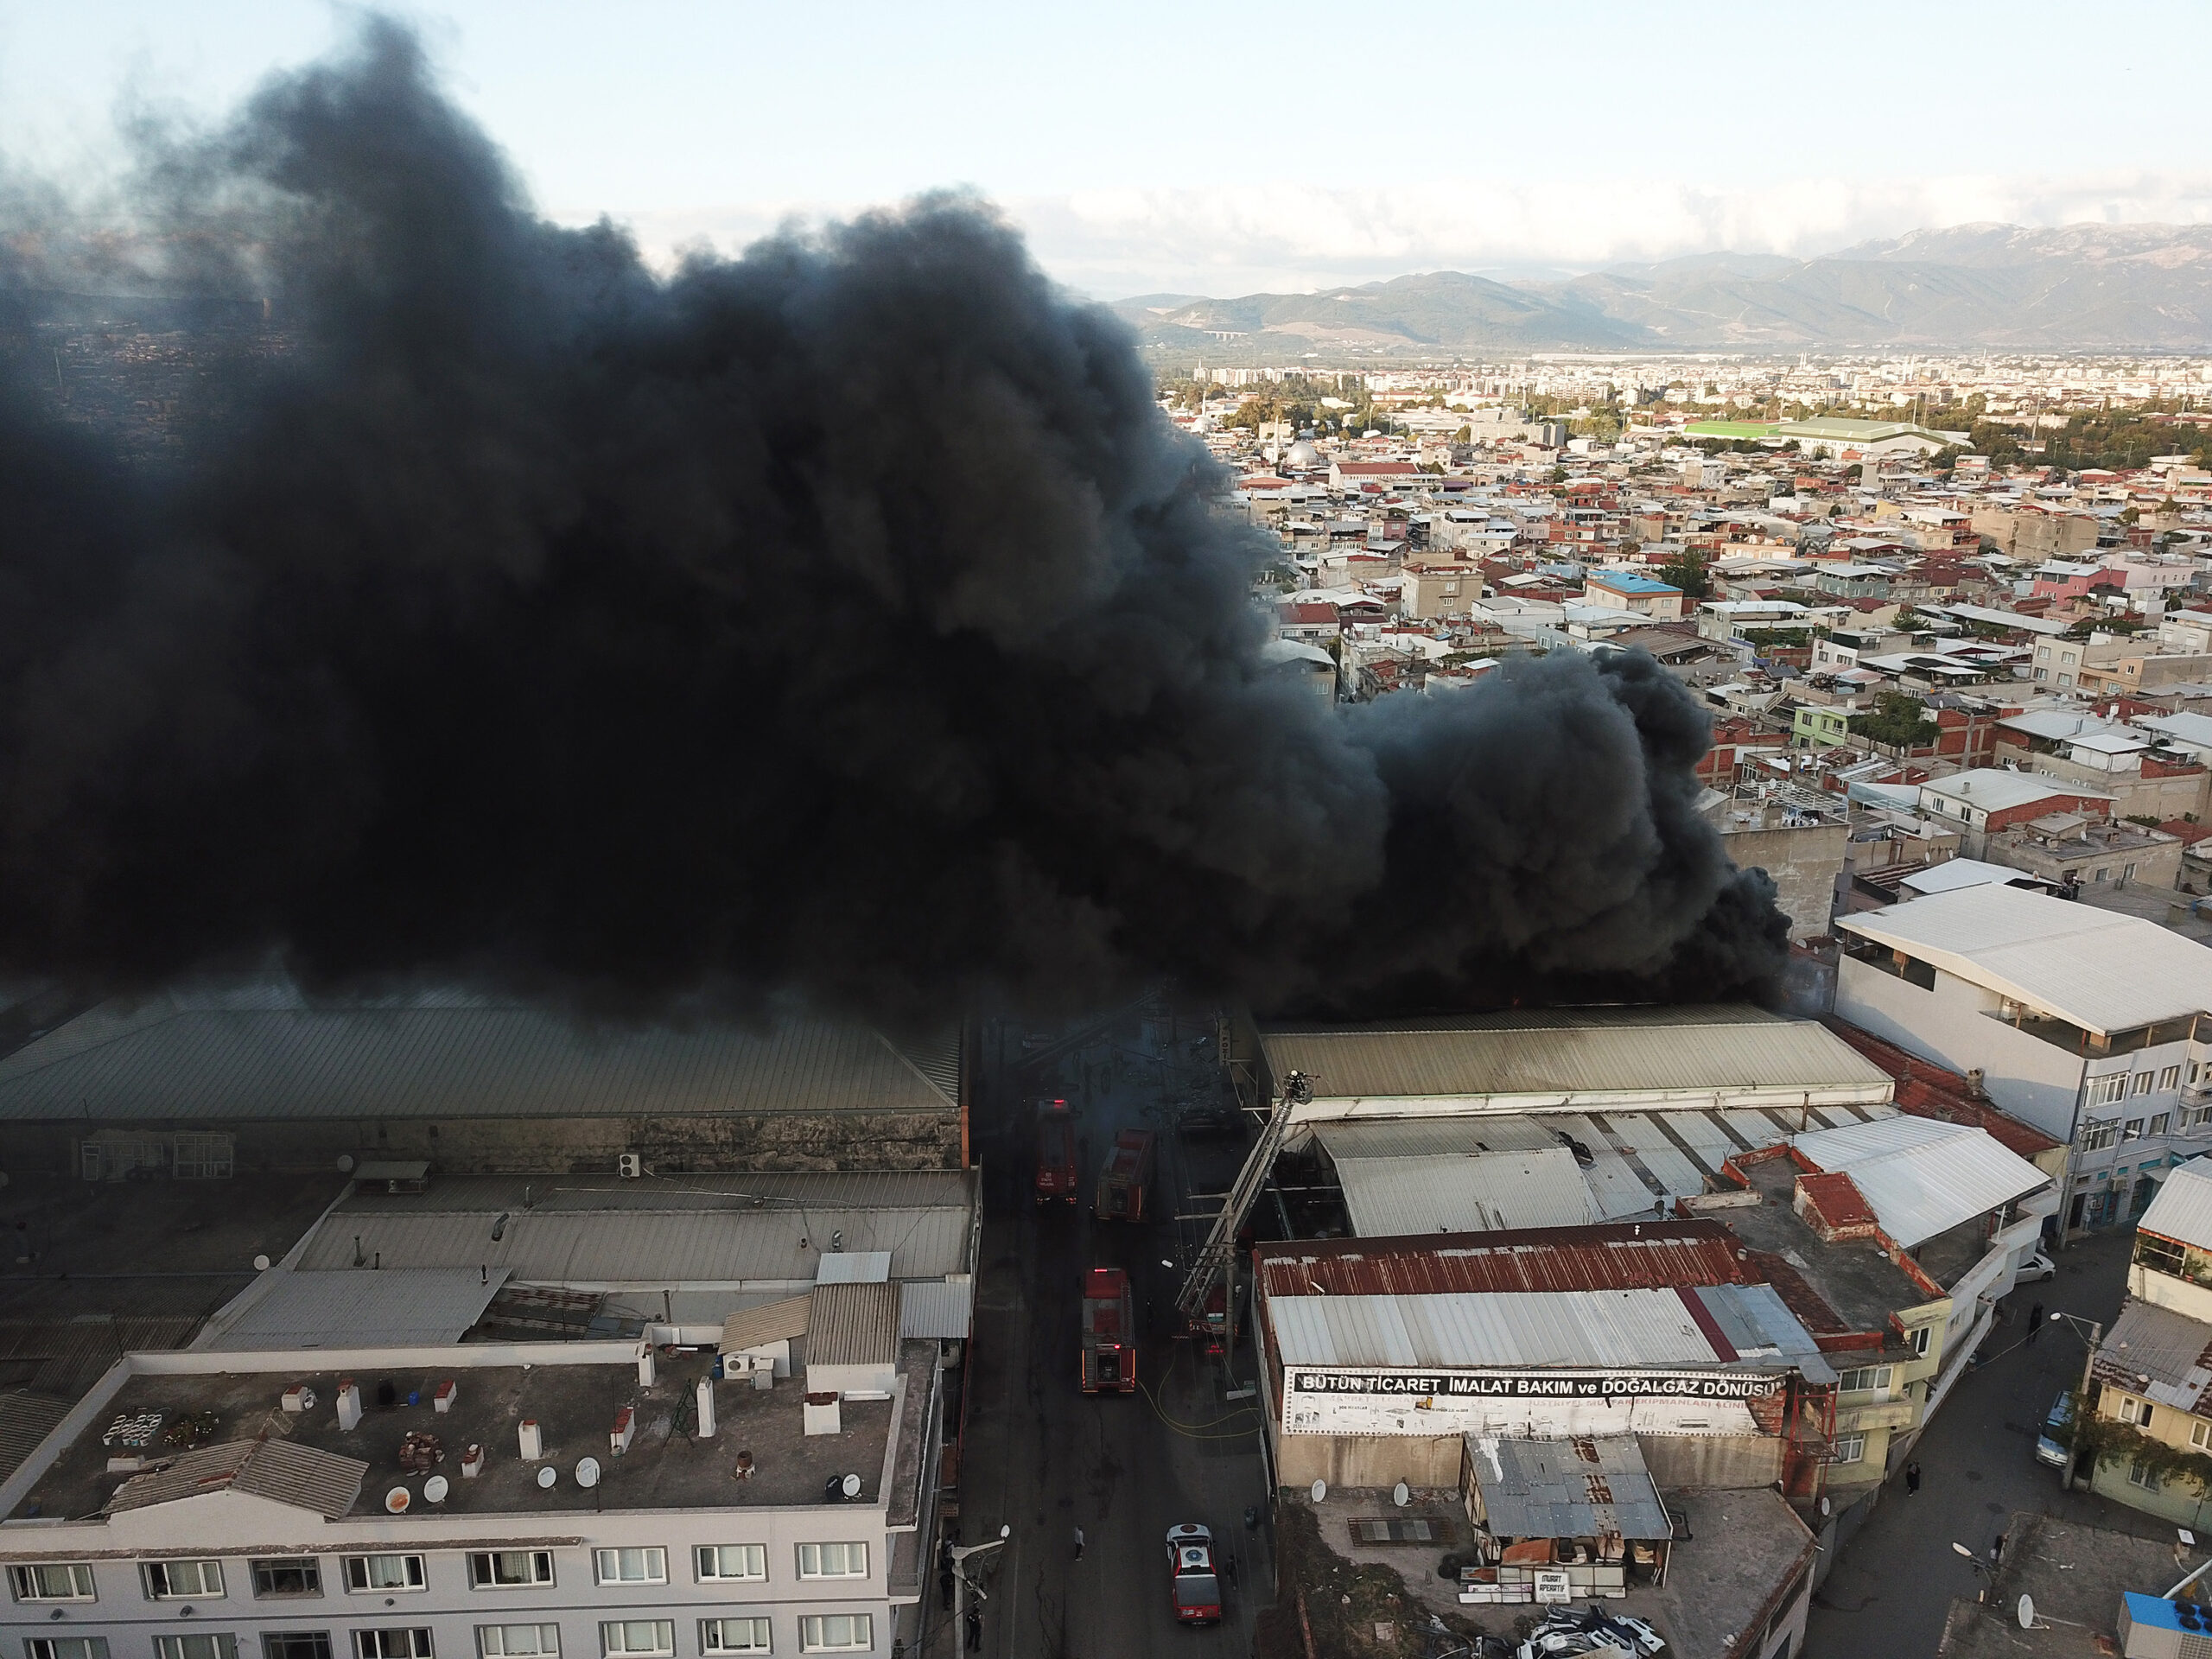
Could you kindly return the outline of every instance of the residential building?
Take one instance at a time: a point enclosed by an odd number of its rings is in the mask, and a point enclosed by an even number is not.
[[[1903,1049],[1972,1077],[2003,1110],[2072,1147],[2069,1181],[2056,1224],[2061,1231],[2110,1225],[2141,1214],[2173,1166],[2212,1147],[2212,950],[2147,920],[2004,885],[1983,883],[1837,918],[1838,930],[1851,938],[1839,965],[1835,1013]]]
[[[1684,594],[1680,588],[1651,577],[1624,570],[1607,569],[1590,572],[1586,579],[1582,595],[1586,603],[1621,611],[1632,612],[1652,620],[1680,620],[1683,613]]]
[[[2108,817],[2113,798],[2109,794],[2030,772],[2001,768],[1978,768],[1927,781],[1920,786],[1920,808],[1936,820],[1959,831],[1963,855],[1982,859],[1989,836],[2054,812],[2069,812],[2086,817]]]
[[[2030,873],[2068,898],[2087,890],[2136,887],[2171,892],[2177,887],[2184,845],[2179,837],[2126,821],[2112,822],[2062,811],[2015,824],[1986,839],[1985,855],[1990,861]]]

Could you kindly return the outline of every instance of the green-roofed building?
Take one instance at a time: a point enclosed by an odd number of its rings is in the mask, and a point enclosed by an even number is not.
[[[1755,441],[1777,436],[1779,429],[1777,423],[1713,420],[1688,423],[1683,429],[1684,436],[1691,440]]]
[[[1777,435],[1797,442],[1801,452],[1808,457],[1827,456],[1841,459],[1909,453],[1929,454],[1967,441],[1964,435],[1936,432],[1911,423],[1824,419],[1783,423],[1772,429]]]

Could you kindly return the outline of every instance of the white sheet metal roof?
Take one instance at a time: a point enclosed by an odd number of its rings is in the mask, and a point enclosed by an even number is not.
[[[2108,793],[2054,777],[1999,768],[1980,768],[1929,781],[1921,786],[1923,799],[1932,794],[1985,812],[2005,810],[2054,797],[2103,800],[2113,799]]]
[[[302,1349],[430,1345],[456,1343],[478,1319],[509,1276],[506,1269],[480,1268],[280,1270],[237,1320],[205,1344],[213,1351],[232,1352]]]
[[[913,1281],[903,1284],[899,1314],[899,1334],[900,1338],[939,1340],[965,1339],[972,1328],[973,1280],[964,1275],[944,1281]]]
[[[2192,1160],[2174,1168],[2159,1187],[2152,1201],[2138,1222],[2138,1230],[2212,1252],[2212,1170],[2203,1160]]]
[[[1618,1096],[1646,1098],[1664,1094],[1760,1089],[1859,1091],[1885,1099],[1891,1079],[1815,1021],[1785,1019],[1748,1006],[1561,1009],[1331,1027],[1281,1027],[1262,1033],[1270,1071],[1278,1079],[1295,1069],[1313,1080],[1316,1103],[1511,1096]]]
[[[455,995],[428,995],[386,1004],[310,1007],[290,987],[258,985],[203,995],[174,993],[135,1006],[104,1003],[0,1059],[0,1121],[54,1118],[248,1121],[269,1119],[683,1115],[760,1112],[950,1112],[957,1109],[957,1054],[950,1041],[901,1046],[865,1027],[794,1020],[764,1032],[707,1025],[688,1029],[589,1029],[540,1009],[499,1006]]]
[[[2013,884],[2034,880],[2029,872],[1972,859],[1955,858],[1929,868],[1910,874],[1901,879],[1900,885],[1923,896],[1962,887],[1989,884]]]
[[[2021,1003],[2097,1033],[2114,1033],[2212,1008],[2212,950],[2150,921],[2008,886],[1981,885],[1836,918],[1840,929],[1886,944]]]
[[[1893,1118],[1795,1135],[1790,1143],[1821,1171],[1849,1174],[1889,1236],[1906,1249],[2047,1185],[2050,1178],[1979,1128],[1908,1115]]]
[[[1585,1225],[1599,1218],[1577,1163],[1568,1148],[1556,1143],[1535,1150],[1401,1158],[1363,1158],[1338,1161],[1338,1170],[1354,1232],[1363,1237],[1398,1236],[1442,1231],[1478,1231],[1494,1229]]]
[[[2212,1352],[2212,1327],[2171,1309],[2131,1298],[2101,1342],[2094,1365],[2094,1374],[2102,1381],[2187,1414],[2196,1414],[2212,1383],[2212,1371],[2205,1363]]]
[[[1716,1367],[1720,1360],[1680,1297],[1670,1289],[1590,1292],[1459,1294],[1412,1295],[1270,1297],[1268,1311],[1285,1363],[1390,1367],[1543,1365]]]

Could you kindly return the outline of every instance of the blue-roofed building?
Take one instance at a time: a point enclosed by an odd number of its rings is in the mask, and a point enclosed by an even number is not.
[[[1588,574],[1583,592],[1586,602],[1617,609],[1632,611],[1656,620],[1681,620],[1685,596],[1681,589],[1651,577],[1618,569],[1602,569]]]

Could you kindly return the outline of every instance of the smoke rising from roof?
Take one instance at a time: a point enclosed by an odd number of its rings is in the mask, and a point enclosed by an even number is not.
[[[349,56],[271,81],[223,133],[149,149],[138,232],[99,254],[173,292],[270,302],[293,348],[218,378],[221,417],[181,421],[181,456],[163,467],[124,467],[110,442],[57,419],[17,315],[0,408],[0,965],[120,988],[277,950],[310,986],[435,973],[642,1013],[701,995],[740,1006],[786,995],[894,1021],[933,1018],[978,995],[1074,1007],[1161,976],[1272,1005],[1396,1006],[1573,995],[1709,996],[1763,986],[1779,970],[1783,926],[1764,876],[1735,871],[1693,807],[1703,715],[1647,657],[1514,662],[1465,692],[1335,710],[1267,669],[1249,582],[1274,543],[1209,511],[1218,469],[1165,423],[1123,327],[1056,291],[987,207],[946,197],[654,276],[614,229],[562,230],[537,219],[492,143],[440,96],[410,35],[372,21]],[[60,245],[16,189],[0,254],[0,306],[52,283]]]

